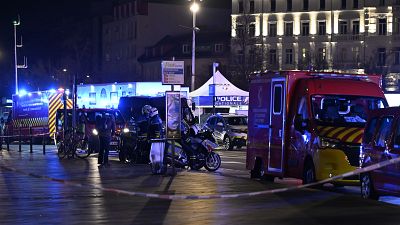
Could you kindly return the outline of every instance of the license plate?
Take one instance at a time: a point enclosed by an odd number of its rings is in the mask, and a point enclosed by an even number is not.
[[[118,142],[117,141],[114,141],[110,142],[110,145],[118,145]]]

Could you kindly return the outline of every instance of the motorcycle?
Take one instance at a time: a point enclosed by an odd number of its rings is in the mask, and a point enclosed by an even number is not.
[[[197,170],[201,169],[203,167],[207,170],[212,172],[218,170],[221,165],[221,159],[219,155],[213,151],[218,145],[208,139],[209,134],[207,134],[207,131],[200,131],[194,136],[191,135],[176,142],[174,146],[172,146],[171,140],[167,142],[165,151],[164,162],[171,165],[173,160],[175,167],[182,168],[189,167],[190,169]],[[173,147],[175,153],[173,158]]]

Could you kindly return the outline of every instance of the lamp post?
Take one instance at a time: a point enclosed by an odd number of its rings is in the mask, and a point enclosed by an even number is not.
[[[18,20],[13,21],[14,29],[14,53],[15,53],[14,57],[15,61],[15,94],[18,94],[19,90],[18,89],[18,68],[17,55],[17,51],[16,28],[19,24],[20,26],[20,20],[18,16]]]
[[[190,8],[190,9],[192,13],[193,22],[192,27],[192,68],[191,87],[192,92],[195,88],[195,41],[196,31],[199,30],[196,26],[196,15],[200,8],[199,6],[196,2],[196,0],[193,0],[193,2]],[[199,0],[201,1],[203,0]]]

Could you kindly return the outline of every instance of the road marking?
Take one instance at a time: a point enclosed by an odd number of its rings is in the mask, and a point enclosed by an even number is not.
[[[241,162],[231,161],[222,161],[222,164],[245,164],[245,162]]]

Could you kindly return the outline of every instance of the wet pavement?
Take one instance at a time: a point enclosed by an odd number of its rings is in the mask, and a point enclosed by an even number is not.
[[[143,192],[153,194],[194,195],[234,194],[274,189],[294,184],[272,183],[249,179],[246,173],[229,166],[233,164],[243,166],[241,162],[235,163],[231,156],[227,156],[222,152],[223,167],[214,174],[204,170],[196,171],[178,170],[176,177],[151,175],[149,165],[121,164],[115,155],[111,157],[111,168],[97,168],[97,158],[91,157],[85,160],[79,159],[58,159],[54,147],[49,147],[45,156],[41,151],[41,146],[34,146],[34,153],[29,153],[29,146],[23,146],[23,152],[18,152],[18,146],[12,146],[12,151],[0,151],[0,220],[0,224],[197,224],[359,224],[400,224],[400,206],[377,201],[364,200],[353,194],[311,189],[298,190],[285,193],[226,199],[192,200],[167,200],[118,194],[112,190],[104,191],[94,188],[90,185],[97,185],[105,188],[116,189],[132,192]],[[83,185],[80,187],[72,186],[39,177],[46,176]],[[23,174],[5,169],[12,168],[25,172]]]

